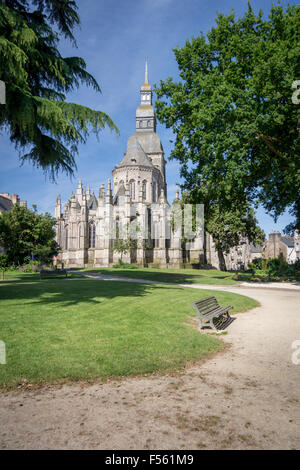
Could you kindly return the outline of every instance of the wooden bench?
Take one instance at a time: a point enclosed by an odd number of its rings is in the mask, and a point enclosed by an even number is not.
[[[58,269],[54,270],[41,270],[40,273],[40,279],[42,279],[44,277],[52,276],[65,275],[66,278],[67,276],[67,271],[64,269]]]
[[[215,319],[219,319],[223,321],[219,321],[218,323],[223,323],[225,319],[230,319],[229,310],[234,307],[231,306],[221,307],[218,303],[217,299],[213,296],[212,296],[196,302],[192,304],[196,311],[198,315],[199,325],[199,329],[203,328],[203,326],[209,326],[218,332],[218,330],[213,321]]]

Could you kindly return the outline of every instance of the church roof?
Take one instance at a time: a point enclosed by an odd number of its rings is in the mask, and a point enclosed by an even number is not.
[[[134,134],[128,139],[128,146],[131,145],[131,141],[135,139],[137,139],[146,154],[150,154],[159,153],[163,152],[163,148],[159,137],[155,132],[138,132]]]
[[[87,206],[89,210],[96,210],[98,207],[98,202],[94,194],[90,197],[90,198],[87,203]]]
[[[286,236],[282,236],[281,239],[281,241],[285,244],[290,248],[293,248],[294,246],[294,241],[293,237]]]
[[[119,167],[131,165],[141,165],[150,167],[154,167],[152,163],[147,156],[137,137],[139,137],[134,135],[129,138],[128,142],[126,154],[121,162],[118,166]]]

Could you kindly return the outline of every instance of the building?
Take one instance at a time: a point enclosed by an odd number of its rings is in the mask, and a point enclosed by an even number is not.
[[[20,200],[19,196],[16,194],[9,195],[9,193],[0,193],[0,214],[3,212],[12,210],[13,206],[18,203],[22,206],[27,206],[27,202],[23,200]]]
[[[135,133],[129,137],[125,154],[112,171],[112,181],[108,181],[107,188],[102,184],[97,195],[88,187],[84,189],[81,179],[76,190],[63,207],[59,195],[55,205],[56,229],[56,239],[61,248],[56,263],[64,263],[64,267],[110,266],[118,262],[121,256],[117,249],[117,238],[132,239],[131,229],[135,226],[134,241],[122,255],[122,261],[129,263],[135,263],[141,266],[164,267],[175,267],[210,266],[218,269],[220,265],[218,254],[211,236],[201,227],[189,242],[183,242],[181,229],[174,230],[173,218],[179,206],[179,194],[178,190],[171,207],[167,199],[166,164],[163,147],[159,137],[156,132],[156,121],[152,101],[153,97],[146,64],[145,81],[140,90],[140,103],[136,111],[136,126]],[[290,263],[300,257],[300,238],[297,231],[294,237],[283,237],[279,234],[271,234],[265,246],[252,246],[246,237],[241,238],[238,246],[232,248],[228,254],[223,254],[227,270],[236,270],[247,269],[249,263],[256,258],[269,257],[277,257],[281,251]]]
[[[290,264],[295,263],[300,257],[300,235],[296,229],[293,236],[282,236],[280,232],[274,232],[269,234],[269,238],[266,243],[264,251],[264,257],[272,259],[273,258],[278,258],[282,254],[285,260]]]
[[[55,216],[57,220],[56,239],[62,250],[57,260],[67,267],[100,266],[109,266],[116,263],[120,257],[120,253],[116,251],[116,238],[132,239],[132,234],[128,235],[128,227],[136,226],[135,241],[122,256],[123,261],[138,264],[142,266],[181,267],[185,263],[191,264],[204,262],[203,233],[198,232],[188,244],[183,244],[180,229],[172,230],[172,213],[167,198],[166,165],[162,143],[156,132],[156,122],[152,99],[152,90],[148,80],[148,72],[146,63],[145,81],[140,90],[140,103],[136,111],[136,129],[134,134],[129,137],[126,151],[122,160],[112,171],[112,182],[108,181],[107,189],[102,183],[97,196],[91,191],[89,185],[85,191],[81,179],[77,188],[63,208],[60,196],[56,199]],[[172,207],[179,207],[179,194],[178,191]]]

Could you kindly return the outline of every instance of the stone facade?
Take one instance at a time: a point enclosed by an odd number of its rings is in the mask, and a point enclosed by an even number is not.
[[[282,254],[285,260],[290,264],[295,263],[300,257],[300,234],[296,229],[293,236],[283,236],[278,232],[274,232],[270,234],[265,246],[264,253],[264,258],[277,258]]]
[[[123,159],[112,171],[112,185],[110,179],[106,189],[102,183],[97,196],[88,188],[84,190],[81,179],[76,191],[62,209],[61,199],[58,195],[55,210],[55,216],[57,220],[56,239],[62,249],[57,261],[67,267],[102,266],[110,266],[116,263],[121,256],[114,248],[120,231],[135,223],[137,228],[135,245],[122,255],[122,261],[144,266],[173,267],[182,267],[184,263],[190,265],[204,261],[203,237],[202,233],[195,236],[188,245],[182,244],[182,234],[171,229],[170,206],[167,200],[167,190],[164,151],[159,137],[156,133],[156,123],[152,99],[152,90],[148,80],[148,74],[146,65],[145,81],[140,90],[141,100],[136,112],[136,132],[128,138],[127,148]],[[179,193],[177,192],[174,204],[179,204]]]
[[[135,245],[122,254],[122,261],[130,263],[135,263],[141,266],[170,267],[192,267],[193,265],[208,266],[219,269],[220,265],[217,251],[212,238],[207,232],[196,233],[193,239],[188,243],[183,243],[181,230],[172,228],[170,207],[176,211],[180,201],[178,191],[171,207],[167,200],[166,165],[163,147],[156,131],[156,123],[154,109],[152,103],[152,90],[148,80],[148,74],[146,65],[145,81],[140,90],[140,104],[136,111],[136,131],[128,140],[126,151],[122,160],[112,171],[112,181],[108,181],[107,188],[102,184],[97,195],[88,188],[84,189],[81,179],[77,188],[63,208],[60,197],[56,200],[55,215],[57,220],[56,238],[62,250],[55,262],[64,263],[65,267],[110,266],[116,263],[121,256],[116,250],[116,234],[135,224],[137,229]],[[229,253],[224,255],[225,263],[228,270],[247,269],[249,262],[256,258],[278,256],[281,250],[290,263],[295,257],[300,257],[300,234],[295,234],[292,251],[291,241],[279,234],[271,234],[266,246],[256,247],[250,244],[247,238],[241,238],[238,246],[232,248]]]
[[[27,206],[27,202],[24,200],[20,200],[19,195],[15,194],[10,195],[9,193],[0,193],[0,213],[12,210],[13,206],[18,203],[22,206],[28,207]]]

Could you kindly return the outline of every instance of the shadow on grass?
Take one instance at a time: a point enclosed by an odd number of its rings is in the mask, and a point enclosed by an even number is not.
[[[163,287],[149,284],[135,283],[127,283],[119,281],[109,282],[110,281],[82,280],[76,280],[76,282],[70,282],[66,279],[53,279],[41,280],[35,277],[30,279],[28,275],[25,282],[21,279],[17,280],[9,280],[0,284],[0,301],[15,300],[15,305],[19,306],[23,303],[27,305],[34,304],[46,305],[51,304],[55,307],[67,307],[86,303],[95,304],[100,304],[103,299],[113,299],[121,296],[124,302],[130,302],[130,298],[135,297],[142,297],[148,294],[155,289],[162,289]],[[178,285],[175,290],[183,290]]]
[[[206,281],[202,283],[210,283],[215,284],[214,280],[227,280],[235,285],[235,283],[229,273],[225,273],[219,276],[213,276],[206,273],[197,273],[193,274],[189,273],[184,273],[160,272],[148,270],[142,271],[143,270],[109,269],[100,269],[93,269],[89,271],[81,271],[82,273],[94,275],[109,275],[118,277],[127,277],[133,279],[142,279],[155,281],[160,282],[168,282],[176,284],[184,284],[195,283],[203,281]]]

